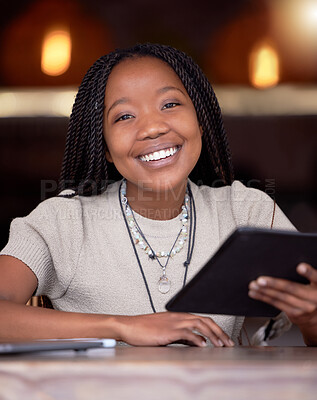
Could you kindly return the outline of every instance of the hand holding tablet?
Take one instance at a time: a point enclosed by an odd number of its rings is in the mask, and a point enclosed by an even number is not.
[[[296,290],[305,291],[306,287],[302,285],[297,285],[293,282],[304,284],[310,283],[310,276],[317,274],[315,270],[308,265],[306,274],[299,274],[296,269],[299,264],[304,262],[313,266],[317,266],[317,234],[308,234],[290,231],[282,231],[252,228],[239,228],[225,241],[215,254],[189,283],[173,298],[166,305],[167,310],[174,311],[250,316],[265,316],[269,317],[276,316],[280,311],[283,300],[283,286],[286,296],[290,296],[290,292],[295,285]],[[277,279],[266,279],[267,285],[261,285],[261,280],[255,282],[250,286],[252,299],[249,295],[249,284],[261,276],[279,278]],[[273,294],[271,285],[278,285]],[[316,295],[317,289],[310,296]],[[304,300],[300,300],[296,303],[299,307],[299,302]],[[276,296],[280,297],[278,303]],[[289,308],[293,306],[288,304]]]

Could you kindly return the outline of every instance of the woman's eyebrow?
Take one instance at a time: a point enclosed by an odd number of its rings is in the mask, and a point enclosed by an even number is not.
[[[122,97],[115,101],[109,108],[107,112],[107,116],[108,116],[110,111],[115,107],[120,104],[124,104],[130,101],[130,99],[126,97]],[[185,94],[180,88],[172,86],[165,86],[167,87],[163,87],[157,90],[157,93],[161,94],[171,90],[175,90],[180,91],[185,97]]]
[[[157,90],[157,94],[158,92],[159,94],[164,93],[171,90],[175,90],[180,91],[184,96],[185,94],[180,88],[173,86],[165,86],[167,87],[163,87]]]
[[[108,116],[110,111],[115,107],[120,104],[124,104],[128,102],[129,102],[129,98],[125,97],[121,97],[123,98],[120,98],[113,103],[110,107],[107,112],[107,116]]]

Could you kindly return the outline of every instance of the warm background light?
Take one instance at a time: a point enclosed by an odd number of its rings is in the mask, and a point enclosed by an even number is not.
[[[41,65],[41,69],[45,74],[53,76],[57,76],[62,74],[67,71],[70,65],[71,59],[71,39],[69,31],[65,30],[55,30],[48,33],[44,38],[42,48]]]
[[[301,0],[301,4],[297,4],[297,8],[299,5],[302,8],[298,10],[299,18],[299,22],[303,25],[303,29],[310,30],[311,33],[317,33],[317,0]],[[316,35],[314,39],[317,39]]]
[[[271,29],[270,33],[278,43],[279,47],[283,54],[282,56],[284,61],[283,68],[283,78],[286,77],[291,81],[295,80],[308,82],[315,80],[316,75],[317,55],[317,0],[270,0],[271,10]]]
[[[317,0],[270,0],[270,5],[272,13],[272,24],[281,25],[281,30],[285,29],[297,35],[302,35],[307,37],[312,34],[316,39],[317,27]]]
[[[24,2],[18,1],[19,5],[10,5],[12,18],[3,17],[3,21],[8,19],[8,23],[0,25],[1,48],[0,67],[0,83],[5,86],[24,87],[50,87],[73,86],[78,87],[85,73],[94,61],[114,48],[112,34],[108,28],[107,22],[99,18],[93,11],[89,12],[83,2],[78,0],[29,0]]]
[[[277,85],[279,81],[279,60],[278,55],[276,51],[271,45],[264,43],[256,46],[251,53],[250,58],[250,68],[249,66],[250,80],[251,84],[255,87],[261,89],[272,87]]]

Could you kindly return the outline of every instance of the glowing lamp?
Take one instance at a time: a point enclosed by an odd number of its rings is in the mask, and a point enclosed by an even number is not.
[[[249,66],[249,74],[251,85],[259,89],[263,89],[276,86],[279,82],[280,74],[279,58],[277,53],[275,49],[270,45],[266,43],[261,43],[260,45],[256,46],[254,50],[251,52]]]
[[[68,70],[71,60],[71,49],[72,45],[69,31],[65,30],[53,30],[45,35],[42,46],[41,61],[41,68],[42,72],[48,75],[52,76],[56,76],[61,75]]]
[[[302,8],[301,12],[302,16],[302,21],[303,25],[307,28],[311,28],[312,30],[316,32],[317,30],[317,1],[315,0],[309,0],[311,1],[302,2]]]

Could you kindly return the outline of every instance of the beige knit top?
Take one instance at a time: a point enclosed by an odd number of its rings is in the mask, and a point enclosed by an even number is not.
[[[67,311],[121,315],[147,314],[152,312],[146,288],[135,256],[120,208],[118,193],[120,181],[108,186],[104,194],[88,197],[77,196],[71,199],[56,197],[44,201],[26,217],[14,219],[11,225],[9,241],[0,254],[11,255],[23,261],[37,275],[38,283],[36,295],[48,295],[55,309]],[[216,188],[197,186],[190,181],[197,212],[196,239],[191,262],[189,266],[187,281],[191,279],[213,254],[219,246],[237,226],[253,226],[270,228],[273,211],[273,200],[263,192],[245,186],[237,180],[231,186]],[[171,290],[165,295],[158,290],[158,281],[163,272],[156,260],[150,260],[143,249],[137,249],[156,311],[164,311],[166,302],[182,287],[185,269],[183,265],[188,251],[185,248],[168,262],[166,273],[171,282]],[[136,219],[153,249],[157,251],[169,250],[182,226],[179,217],[165,221],[148,219],[136,214]],[[210,317],[236,342],[243,322],[243,317],[214,315]],[[278,207],[276,208],[273,227],[281,229],[295,229]]]

